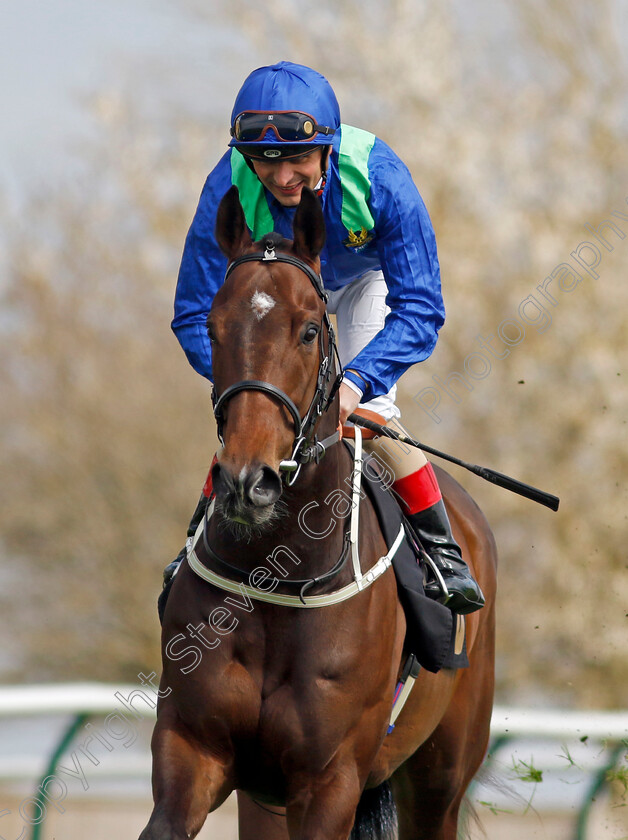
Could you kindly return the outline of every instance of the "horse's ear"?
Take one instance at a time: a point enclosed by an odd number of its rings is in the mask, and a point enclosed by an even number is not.
[[[215,233],[218,244],[223,253],[231,260],[242,254],[252,243],[246,223],[245,216],[239,198],[239,190],[234,184],[224,196],[219,205],[217,213]]]
[[[320,254],[325,242],[326,235],[324,218],[320,200],[310,188],[303,186],[301,193],[301,199],[296,211],[293,224],[294,252],[298,257],[313,260]]]

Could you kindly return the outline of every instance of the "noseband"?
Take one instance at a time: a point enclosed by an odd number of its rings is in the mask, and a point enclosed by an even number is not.
[[[318,462],[327,448],[341,439],[338,431],[322,441],[318,441],[313,434],[317,421],[331,404],[342,381],[342,373],[338,374],[330,386],[334,371],[334,361],[339,360],[333,328],[326,309],[322,318],[328,335],[327,351],[324,346],[322,329],[319,333],[319,354],[320,362],[315,393],[303,419],[296,405],[288,395],[273,384],[260,380],[244,380],[227,387],[219,397],[214,386],[212,393],[212,401],[219,440],[223,443],[224,406],[237,393],[248,390],[264,392],[285,407],[291,416],[295,433],[295,438],[291,458],[280,463],[286,485],[294,482],[303,464],[314,460]],[[225,281],[236,267],[247,262],[283,262],[295,266],[307,276],[321,300],[326,304],[328,299],[321,277],[306,263],[293,255],[275,251],[273,240],[267,240],[264,252],[255,252],[243,255],[229,264],[225,276]]]

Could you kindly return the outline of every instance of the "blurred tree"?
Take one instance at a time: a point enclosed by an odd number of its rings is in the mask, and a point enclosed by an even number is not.
[[[251,68],[284,57],[318,67],[333,83],[346,121],[374,130],[398,151],[415,176],[436,227],[449,317],[435,354],[402,379],[404,422],[418,438],[474,461],[489,464],[562,496],[559,515],[457,473],[488,514],[501,548],[498,679],[499,699],[611,706],[625,703],[626,553],[627,295],[628,240],[607,231],[608,251],[589,228],[609,219],[628,235],[626,195],[626,63],[621,53],[616,2],[520,0],[500,5],[440,3],[275,0],[253,16],[248,0],[231,0],[220,9],[189,3],[211,25],[232,23],[233,91]],[[203,179],[224,146],[225,130],[179,113],[148,128],[136,103],[103,96],[97,104],[105,132],[78,186],[34,199],[24,227],[11,232],[11,263],[0,326],[4,486],[0,525],[13,576],[19,575],[23,603],[16,603],[14,586],[5,586],[3,622],[20,626],[19,653],[31,676],[129,677],[157,658],[153,604],[163,563],[177,549],[212,449],[207,388],[189,368],[168,331],[173,284],[183,239]],[[571,292],[554,291],[555,304],[541,293],[547,277],[561,262],[577,266],[571,255],[585,239],[600,247],[599,280],[585,274]],[[429,386],[439,395],[438,424],[413,398]],[[527,330],[518,344],[499,339],[499,326],[509,319]],[[467,383],[446,390],[441,384],[453,371],[465,375]],[[493,335],[492,353],[476,339]]]
[[[262,17],[246,15],[248,0],[230,0],[223,11],[241,22],[257,53],[246,53],[245,70],[283,57],[319,68],[330,80],[340,100],[344,121],[371,129],[390,143],[410,167],[427,204],[437,232],[448,318],[434,356],[401,379],[404,421],[417,437],[472,460],[487,463],[561,495],[562,507],[558,516],[457,473],[488,513],[501,549],[499,624],[498,693],[503,700],[541,697],[562,704],[611,705],[625,703],[626,664],[623,652],[628,604],[626,490],[628,463],[625,446],[628,399],[626,381],[627,289],[624,278],[628,257],[628,220],[612,213],[628,214],[625,99],[628,70],[621,46],[622,4],[609,0],[593,5],[582,0],[526,0],[501,4],[425,3],[344,0],[340,3],[274,0]],[[583,278],[571,293],[556,290],[554,303],[538,289],[561,262],[580,269]],[[599,280],[588,276],[570,255],[587,239],[602,252]],[[509,346],[497,336],[501,323],[513,320],[524,329],[520,344]],[[439,424],[413,398],[428,386],[422,405],[439,396]],[[612,220],[621,234],[606,231],[611,249],[607,251],[591,229]],[[463,373],[467,387],[454,377],[447,391],[441,384],[453,373]]]
[[[208,386],[190,370],[169,329],[178,258],[199,189],[191,175],[202,173],[213,132],[206,126],[151,128],[136,108],[115,95],[103,95],[94,103],[104,140],[85,158],[82,175],[74,182],[33,197],[22,218],[11,225],[8,275],[2,292],[1,371],[3,448],[1,530],[14,584],[1,591],[3,629],[18,626],[8,678],[132,678],[148,666],[158,668],[158,625],[155,608],[162,568],[180,548],[214,448]]]

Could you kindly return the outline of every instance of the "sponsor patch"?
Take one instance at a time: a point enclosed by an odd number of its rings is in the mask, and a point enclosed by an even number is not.
[[[349,231],[349,236],[342,242],[347,248],[355,253],[359,253],[373,240],[374,234],[366,230],[363,226],[360,231]]]

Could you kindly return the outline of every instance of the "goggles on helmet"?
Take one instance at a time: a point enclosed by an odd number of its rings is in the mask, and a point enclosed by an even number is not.
[[[319,125],[311,115],[302,112],[292,111],[263,112],[257,111],[245,111],[237,116],[231,129],[231,135],[238,142],[260,142],[271,130],[275,135],[277,140],[288,143],[311,142],[317,134],[334,135],[335,129]]]

